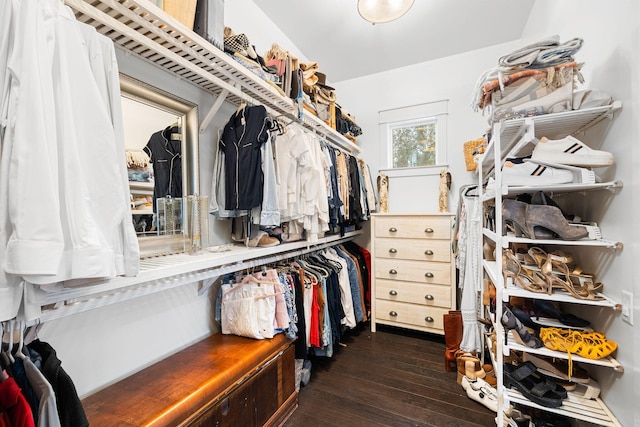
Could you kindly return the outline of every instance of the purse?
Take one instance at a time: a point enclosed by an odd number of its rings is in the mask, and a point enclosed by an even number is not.
[[[466,171],[474,171],[477,167],[477,163],[476,159],[477,155],[483,153],[486,145],[485,138],[482,137],[477,139],[468,141],[463,144],[463,148],[464,158],[466,166]]]
[[[258,339],[272,338],[274,334],[274,321],[276,313],[276,296],[283,292],[277,292],[273,283],[259,281],[251,276],[247,276],[242,283],[234,285],[222,284],[221,319],[221,334],[229,334]]]

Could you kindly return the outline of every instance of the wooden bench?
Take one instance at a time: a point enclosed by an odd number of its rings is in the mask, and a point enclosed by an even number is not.
[[[99,427],[118,426],[280,426],[298,406],[298,395],[295,389],[295,356],[292,341],[280,334],[269,340],[255,340],[236,336],[216,334],[193,345],[84,399],[83,405],[91,426]]]

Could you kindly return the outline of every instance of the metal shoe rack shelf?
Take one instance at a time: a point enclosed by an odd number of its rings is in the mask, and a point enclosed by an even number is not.
[[[297,107],[291,99],[282,96],[276,89],[236,62],[223,52],[189,29],[147,0],[63,0],[71,8],[79,21],[95,27],[98,32],[112,39],[116,47],[195,85],[217,97],[211,109],[200,123],[200,131],[204,131],[224,100],[238,106],[243,102],[253,105],[263,104],[272,115],[287,117],[321,136],[330,144],[352,154],[360,153],[360,148],[316,117],[305,112],[302,117],[298,118]],[[276,262],[354,239],[361,231],[354,231],[343,236],[331,235],[311,244],[303,241],[284,244],[268,248],[246,248],[235,244],[205,250],[199,255],[175,254],[141,260],[139,274],[135,277],[122,277],[66,287],[61,283],[52,286],[46,291],[34,286],[28,290],[29,301],[41,306],[41,313],[33,323],[43,322],[188,284],[199,283],[198,293],[203,294],[217,277],[224,274]]]
[[[506,196],[539,191],[559,193],[599,191],[615,191],[623,186],[621,181],[597,182],[590,184],[570,184],[547,186],[509,186],[502,183],[501,169],[507,158],[525,156],[532,152],[535,139],[545,136],[550,139],[557,139],[570,135],[579,135],[603,119],[612,119],[615,111],[621,108],[621,104],[617,102],[607,106],[504,121],[494,124],[491,139],[478,167],[478,182],[481,189],[480,199],[486,204],[494,203],[495,209],[495,231],[488,228],[481,219],[483,237],[495,243],[495,260],[501,260],[503,251],[513,243],[522,243],[534,245],[597,247],[621,250],[623,243],[605,240],[587,240],[573,241],[528,239],[502,233],[502,200]],[[488,277],[496,287],[496,302],[495,313],[486,313],[492,320],[496,334],[496,351],[492,358],[498,382],[498,420],[502,420],[504,412],[512,402],[604,426],[621,426],[601,398],[587,399],[570,395],[559,408],[548,408],[534,403],[515,390],[504,388],[502,361],[514,350],[568,359],[568,354],[543,348],[533,349],[519,344],[511,338],[505,339],[504,329],[500,321],[503,311],[501,302],[508,302],[511,296],[551,300],[564,303],[580,304],[615,310],[622,308],[620,304],[602,293],[604,300],[598,301],[579,300],[567,293],[542,294],[530,292],[504,279],[501,262],[483,259],[479,276],[480,283]],[[572,354],[572,360],[595,366],[606,367],[622,373],[624,369],[612,356],[595,361]],[[477,257],[483,258],[482,240],[477,248]],[[494,179],[488,190],[483,187],[490,177]]]

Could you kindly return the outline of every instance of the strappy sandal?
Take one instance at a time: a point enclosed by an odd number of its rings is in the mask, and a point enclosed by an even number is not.
[[[561,289],[566,291],[574,297],[581,300],[587,300],[596,301],[605,299],[603,296],[597,295],[596,291],[586,286],[573,283],[571,280],[565,280],[552,274],[545,275],[551,295],[553,289]]]
[[[589,359],[601,359],[610,355],[617,349],[617,343],[606,339],[605,335],[597,332],[591,332],[589,333],[582,333],[582,340],[574,349],[576,354]]]
[[[598,332],[583,332],[569,329],[553,328],[541,328],[540,333],[540,337],[545,347],[552,350],[561,351],[569,353],[569,361],[571,367],[571,361],[570,354],[576,354],[583,357],[594,360],[601,359],[610,355],[617,349],[617,343],[613,341],[607,340],[605,334]]]
[[[553,262],[561,262],[565,264],[569,264],[573,262],[573,258],[570,254],[557,250],[548,253],[542,249],[535,246],[528,249],[526,260],[532,264],[530,264],[542,269],[545,264],[550,261]]]
[[[559,386],[549,378],[538,373],[534,364],[530,362],[526,362],[518,366],[508,364],[503,364],[504,383],[506,387],[516,389],[525,397],[533,402],[545,407],[556,408],[562,406],[563,397],[560,393],[556,391]]]
[[[536,271],[524,268],[517,259],[511,250],[505,250],[503,254],[503,273],[506,278],[511,278],[515,284],[530,292],[539,293],[549,293],[549,289],[544,275]]]

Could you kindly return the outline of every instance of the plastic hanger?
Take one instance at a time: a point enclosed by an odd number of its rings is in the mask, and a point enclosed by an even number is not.
[[[20,321],[19,323],[20,337],[17,350],[15,355],[23,360],[27,359],[27,355],[24,353],[23,349],[24,343],[24,334],[26,325],[24,321]]]
[[[9,330],[10,328],[9,337],[8,348],[6,353],[9,359],[11,364],[15,363],[15,358],[14,358],[12,353],[13,347],[14,330],[15,320],[11,319],[9,323]]]

